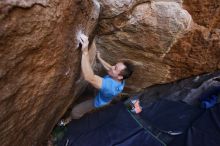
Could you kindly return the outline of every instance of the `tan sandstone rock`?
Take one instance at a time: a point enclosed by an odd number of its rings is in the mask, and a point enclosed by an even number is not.
[[[97,39],[97,44],[98,48],[102,53],[104,58],[113,63],[115,60],[126,59],[133,61],[137,65],[136,70],[132,78],[128,82],[128,88],[135,90],[139,90],[150,85],[167,82],[177,78],[172,76],[172,66],[164,61],[164,59],[178,40],[180,40],[186,33],[192,29],[192,19],[190,14],[183,8],[182,9],[181,1],[170,0],[142,1],[128,1],[131,2],[121,0],[122,4],[121,5],[123,9],[120,8],[115,0],[111,1],[116,3],[106,6],[108,3],[103,1],[101,5],[106,8],[110,7],[109,10],[103,9],[102,18],[99,24],[99,33]],[[110,11],[114,15],[110,16]],[[179,76],[183,78],[184,74]],[[128,9],[124,9],[125,5]]]
[[[190,31],[186,34],[173,45],[170,51],[166,56],[164,60],[165,63],[171,66],[170,72],[173,80],[184,78],[194,75],[210,72],[220,69],[220,10],[220,0],[206,0],[202,1],[188,0],[184,0],[183,6],[191,15],[194,22],[193,26]]]

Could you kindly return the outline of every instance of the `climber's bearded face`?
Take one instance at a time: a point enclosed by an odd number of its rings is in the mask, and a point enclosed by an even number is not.
[[[114,79],[118,80],[122,80],[124,78],[122,77],[124,76],[120,75],[121,71],[122,71],[127,67],[121,62],[118,63],[111,67],[111,68],[108,72],[109,75]]]

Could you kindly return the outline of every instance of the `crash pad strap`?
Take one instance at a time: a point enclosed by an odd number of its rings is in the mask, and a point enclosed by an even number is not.
[[[145,120],[144,120],[137,114],[132,113],[131,111],[127,109],[127,110],[135,121],[142,127],[144,128],[147,133],[148,133],[160,142],[162,145],[167,146],[168,143],[172,141],[173,137],[173,136],[160,130],[157,128],[156,128],[151,124]]]

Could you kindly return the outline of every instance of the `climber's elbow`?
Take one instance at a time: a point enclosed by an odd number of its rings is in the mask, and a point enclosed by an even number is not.
[[[86,81],[87,81],[95,87],[95,88],[100,89],[102,84],[102,78],[99,76],[92,74],[94,75],[91,75],[84,77]]]

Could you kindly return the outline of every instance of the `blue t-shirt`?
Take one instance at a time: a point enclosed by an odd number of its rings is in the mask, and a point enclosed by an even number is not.
[[[100,89],[99,89],[98,93],[95,98],[94,103],[95,107],[99,107],[103,106],[107,104],[116,96],[120,93],[121,93],[124,87],[125,83],[125,81],[120,82],[116,81],[113,79],[108,75],[106,75],[102,80],[102,84]]]

